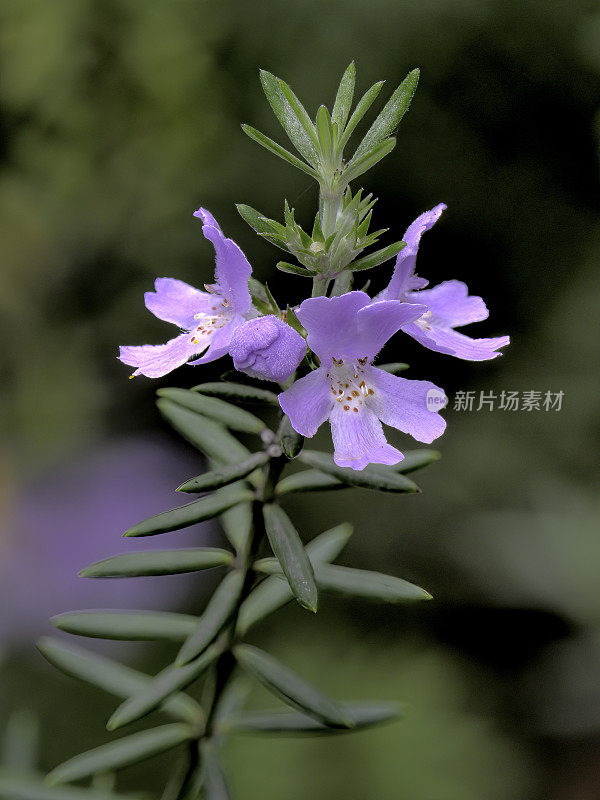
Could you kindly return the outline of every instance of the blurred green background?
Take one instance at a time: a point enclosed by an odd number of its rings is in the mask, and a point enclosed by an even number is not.
[[[384,498],[361,491],[307,496],[287,504],[307,538],[344,518],[357,526],[345,563],[399,574],[429,588],[436,599],[425,608],[385,608],[329,599],[315,620],[290,607],[257,628],[255,638],[338,696],[398,699],[407,704],[406,718],[393,726],[330,740],[236,739],[225,754],[239,799],[452,800],[591,800],[600,797],[600,482],[598,398],[600,394],[600,243],[598,167],[600,88],[600,7],[598,2],[529,0],[304,0],[295,3],[185,0],[4,0],[0,6],[0,238],[3,256],[0,278],[0,500],[0,727],[20,708],[33,711],[41,723],[41,769],[108,739],[103,727],[113,701],[54,672],[35,652],[33,641],[51,614],[77,607],[201,608],[209,579],[135,579],[127,590],[107,583],[85,588],[75,570],[122,547],[119,534],[130,524],[177,501],[171,488],[200,470],[196,457],[162,423],[153,405],[156,382],[127,379],[128,370],[116,360],[117,345],[164,341],[172,332],[143,309],[142,296],[156,276],[173,276],[199,286],[212,277],[213,254],[191,212],[201,204],[210,209],[277,295],[296,302],[308,285],[273,270],[278,254],[243,224],[233,204],[244,201],[277,219],[286,196],[306,224],[314,213],[317,193],[307,178],[264,152],[240,133],[239,122],[248,122],[284,142],[260,89],[259,66],[289,81],[313,114],[320,102],[331,103],[340,74],[351,59],[357,60],[359,90],[384,77],[388,94],[413,66],[422,69],[421,86],[401,127],[397,149],[363,181],[378,198],[375,227],[388,227],[393,242],[417,214],[443,200],[449,208],[422,245],[418,271],[433,283],[456,277],[487,300],[492,316],[474,335],[512,334],[505,357],[478,365],[423,351],[408,337],[397,337],[385,355],[413,364],[408,377],[429,378],[448,391],[564,391],[561,412],[447,411],[448,432],[438,443],[444,459],[418,477],[422,496]],[[123,774],[122,787],[155,790],[166,780],[168,757]],[[169,654],[154,646],[105,648],[147,670],[158,670]],[[198,383],[199,370],[186,367],[160,385]],[[205,525],[187,541],[217,539],[219,532]],[[375,288],[383,286],[390,267],[372,275]],[[221,364],[204,369],[203,376],[218,376]]]

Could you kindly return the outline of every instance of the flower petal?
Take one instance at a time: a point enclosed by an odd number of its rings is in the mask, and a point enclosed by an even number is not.
[[[302,336],[278,317],[271,314],[244,322],[234,333],[231,341],[230,352],[236,369],[257,378],[279,382],[284,381],[294,373],[306,353],[306,343]]]
[[[414,275],[419,244],[422,234],[433,226],[447,206],[442,203],[420,215],[407,229],[403,238],[407,245],[398,254],[392,278],[388,286],[378,295],[377,300],[403,299],[406,292],[419,289],[427,285],[427,281]]]
[[[374,412],[364,405],[360,406],[358,412],[344,410],[341,404],[336,403],[330,415],[330,420],[334,449],[334,460],[337,465],[343,467],[350,467],[355,470],[362,470],[370,463],[395,464],[402,460],[404,456],[400,451],[387,443],[381,423]]]
[[[220,292],[234,306],[237,313],[243,314],[251,307],[251,298],[248,288],[248,281],[251,275],[252,269],[243,252],[233,240],[225,237],[213,216],[203,208],[199,208],[193,215],[203,220],[203,235],[214,244],[216,255],[216,277]]]
[[[490,338],[472,338],[451,329],[444,329],[431,324],[427,330],[414,323],[403,327],[403,330],[426,347],[434,351],[454,356],[463,360],[478,361],[490,360],[502,354],[496,351],[500,348],[510,344],[510,337],[506,336]]]
[[[421,442],[430,443],[444,432],[446,423],[428,398],[435,397],[442,398],[444,392],[429,381],[409,380],[395,376],[371,366],[365,374],[365,379],[374,392],[367,400],[368,405],[381,421],[406,433]]]
[[[212,335],[208,349],[202,357],[190,362],[190,365],[198,365],[211,362],[227,354],[229,350],[232,336],[235,330],[244,322],[244,318],[240,315],[236,315],[231,321],[219,329]]]
[[[310,349],[318,355],[321,360],[327,360],[332,357],[350,356],[356,347],[357,331],[356,315],[359,310],[370,303],[370,298],[365,292],[353,291],[343,295],[329,298],[322,296],[304,300],[297,311],[298,318],[308,333],[307,341]]]
[[[292,386],[278,396],[279,402],[282,409],[289,418],[294,429],[302,435],[309,438],[313,436],[321,425],[329,417],[333,402],[329,380],[327,379],[325,369],[321,367],[295,382]]]
[[[144,298],[147,309],[160,319],[177,325],[184,329],[189,330],[196,325],[194,315],[203,311],[209,311],[215,300],[214,296],[200,291],[180,280],[169,278],[157,278],[155,282],[155,291],[145,293]]]
[[[373,303],[360,309],[357,315],[356,335],[351,343],[352,347],[356,352],[344,352],[344,355],[362,358],[366,355],[371,361],[390,338],[403,326],[421,317],[427,310],[427,306],[395,301],[382,301]]]
[[[190,334],[186,333],[180,335],[164,344],[160,345],[124,346],[120,347],[119,359],[124,363],[137,368],[132,376],[143,375],[150,378],[156,378],[161,377],[187,362],[189,358],[203,349],[202,345],[194,344],[191,340]]]
[[[406,298],[409,302],[425,304],[431,312],[435,324],[442,327],[451,328],[457,327],[487,319],[489,312],[482,298],[478,296],[469,296],[466,284],[457,280],[448,280],[432,288],[417,292],[410,292]]]

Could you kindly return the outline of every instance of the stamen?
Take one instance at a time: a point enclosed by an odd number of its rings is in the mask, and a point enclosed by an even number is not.
[[[337,401],[343,404],[344,411],[351,410],[358,414],[365,398],[375,394],[373,389],[369,388],[364,378],[365,370],[358,366],[358,362],[364,366],[368,363],[368,356],[354,361],[346,362],[342,359],[336,359],[332,357],[333,367],[326,373],[330,383],[330,388]]]

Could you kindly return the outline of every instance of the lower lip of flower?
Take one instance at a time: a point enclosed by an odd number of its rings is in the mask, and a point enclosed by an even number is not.
[[[367,358],[348,361],[332,359],[332,363],[326,374],[330,384],[330,389],[335,401],[340,404],[345,412],[358,413],[368,398],[375,394],[374,389],[368,385],[365,375],[365,368],[369,365]]]

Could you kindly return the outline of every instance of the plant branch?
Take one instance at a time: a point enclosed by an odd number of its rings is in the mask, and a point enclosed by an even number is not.
[[[255,578],[252,567],[262,543],[266,537],[263,513],[263,505],[273,499],[274,487],[286,462],[286,458],[281,455],[273,456],[263,468],[261,483],[257,489],[252,511],[253,521],[250,535],[238,554],[241,569],[245,571],[245,579],[241,594],[225,634],[227,643],[225,649],[215,664],[215,685],[211,703],[207,713],[206,725],[200,738],[211,738],[214,732],[214,722],[220,701],[234,671],[236,664],[232,651],[235,641],[235,629],[241,605],[253,589]]]

